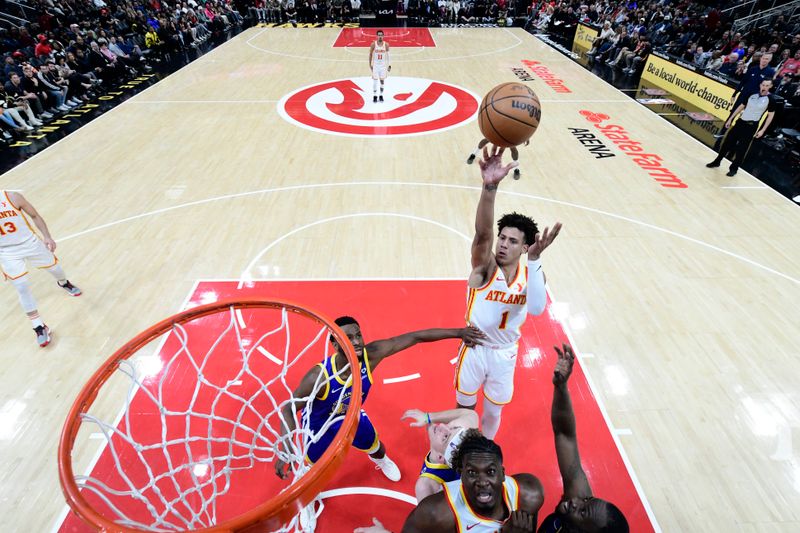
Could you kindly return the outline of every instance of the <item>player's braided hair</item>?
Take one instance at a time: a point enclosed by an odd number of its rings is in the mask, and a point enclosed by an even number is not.
[[[477,429],[467,429],[464,433],[460,444],[453,454],[452,461],[452,466],[460,476],[464,460],[468,455],[473,454],[493,455],[498,458],[501,464],[503,460],[502,450],[495,442],[487,438]]]
[[[535,236],[538,232],[538,227],[534,220],[524,215],[514,212],[503,215],[498,221],[498,234],[506,227],[511,227],[522,231],[525,237],[525,244],[530,245],[534,244]]]

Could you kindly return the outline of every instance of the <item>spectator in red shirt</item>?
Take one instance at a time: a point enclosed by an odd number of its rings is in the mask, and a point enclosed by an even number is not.
[[[39,41],[36,45],[34,51],[35,57],[39,58],[43,56],[49,56],[53,52],[53,48],[49,43],[47,38],[43,33],[38,36]]]
[[[800,48],[795,53],[793,58],[787,59],[783,64],[781,69],[776,73],[775,78],[778,82],[782,78],[787,75],[792,76],[797,75],[800,71]]]

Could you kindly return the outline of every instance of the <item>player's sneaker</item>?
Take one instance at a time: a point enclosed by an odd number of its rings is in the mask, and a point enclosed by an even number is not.
[[[384,102],[384,100],[383,95],[380,95],[379,98],[379,102]]]
[[[380,469],[389,480],[396,482],[401,479],[401,473],[397,465],[387,456],[385,456],[381,459],[376,459],[370,458],[376,465],[376,469]]]
[[[513,178],[515,180],[519,180],[521,176],[521,173],[519,169],[517,168],[514,169]]]
[[[67,279],[64,284],[58,283],[59,287],[63,288],[68,292],[70,296],[76,297],[81,295],[82,291],[77,287],[71,284]]]
[[[377,103],[378,99],[377,100],[377,96],[373,96],[373,103]]]
[[[475,161],[476,157],[476,156],[473,152],[468,158],[466,162],[468,163],[466,164],[471,164]]]
[[[34,327],[34,331],[37,337],[37,341],[41,347],[45,347],[49,344],[51,339],[50,334],[50,329],[45,325]]]

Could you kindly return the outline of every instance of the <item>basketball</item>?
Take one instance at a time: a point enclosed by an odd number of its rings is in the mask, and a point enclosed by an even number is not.
[[[478,123],[483,136],[496,146],[505,147],[517,146],[528,141],[538,127],[541,115],[541,107],[539,99],[532,89],[522,83],[513,82],[501,84],[495,87],[484,97],[479,109]]]

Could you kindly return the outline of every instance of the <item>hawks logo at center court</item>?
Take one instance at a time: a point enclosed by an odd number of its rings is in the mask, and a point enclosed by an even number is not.
[[[278,104],[278,112],[287,121],[304,128],[328,134],[367,137],[383,137],[421,135],[454,128],[474,119],[480,100],[472,93],[460,87],[442,82],[418,78],[400,77],[391,77],[386,81],[385,102],[373,103],[372,80],[369,76],[325,82],[300,89],[283,97]]]

